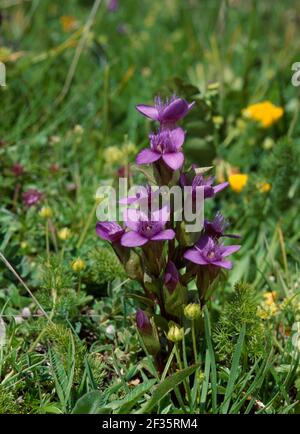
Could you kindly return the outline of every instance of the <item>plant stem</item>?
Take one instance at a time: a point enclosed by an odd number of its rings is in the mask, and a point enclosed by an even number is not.
[[[50,256],[49,239],[49,221],[48,219],[46,220],[45,231],[46,245],[47,259],[48,265],[50,262]]]
[[[184,369],[183,368],[182,362],[181,359],[180,352],[178,347],[178,343],[176,341],[175,343],[175,353],[178,365],[180,370]],[[188,402],[191,403],[191,393],[190,388],[186,380],[183,381],[183,382],[186,393],[188,398]]]
[[[192,320],[192,335],[193,349],[195,362],[196,364],[198,360],[197,349],[196,341],[195,326],[195,320]]]
[[[78,250],[84,241],[86,236],[86,234],[89,228],[94,214],[96,210],[98,204],[97,201],[96,201],[90,212],[86,221],[86,223],[82,231],[81,236],[77,244],[77,248]]]

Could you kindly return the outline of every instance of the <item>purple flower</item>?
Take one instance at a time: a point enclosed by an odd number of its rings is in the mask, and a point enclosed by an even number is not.
[[[109,241],[113,243],[118,242],[121,238],[125,231],[124,230],[118,223],[114,222],[97,222],[96,227],[96,232],[98,236],[104,240]]]
[[[232,263],[224,258],[239,250],[241,246],[239,245],[223,246],[225,245],[220,244],[214,239],[210,237],[205,236],[200,238],[200,239],[193,248],[189,249],[184,253],[184,257],[195,264],[207,266],[207,265],[211,265],[228,269],[232,269]]]
[[[196,197],[197,187],[202,187],[204,190],[204,199],[210,198],[214,197],[214,195],[226,188],[229,184],[230,183],[226,182],[219,184],[215,186],[212,185],[214,181],[214,177],[210,177],[206,178],[201,174],[196,174],[192,181],[190,182],[185,174],[180,175],[180,183],[182,187],[187,186],[191,186],[192,188],[192,196],[194,200]]]
[[[184,156],[181,150],[184,141],[185,135],[184,131],[180,128],[178,128],[171,130],[163,130],[156,134],[150,134],[150,147],[143,150],[138,154],[136,159],[136,163],[140,165],[143,164],[150,164],[162,159],[171,169],[176,170],[180,168],[183,164],[184,160]]]
[[[40,202],[41,199],[43,195],[42,194],[42,193],[35,189],[30,189],[25,192],[24,192],[22,196],[24,205],[28,207],[34,206],[35,205]]]
[[[150,241],[161,241],[170,240],[175,237],[175,232],[171,229],[165,229],[165,225],[169,217],[168,209],[164,208],[156,211],[155,210],[149,218],[142,212],[135,209],[128,209],[125,213],[125,219],[127,227],[131,230],[123,235],[121,239],[121,245],[127,247],[136,247],[145,245]]]
[[[158,97],[155,98],[155,106],[142,105],[142,104],[136,106],[136,108],[140,113],[149,118],[156,121],[160,122],[161,125],[170,126],[174,126],[174,124],[185,116],[186,116],[190,109],[194,106],[195,102],[189,104],[186,100],[179,98],[174,95],[170,100],[163,101]]]
[[[148,316],[143,310],[139,309],[136,313],[136,322],[137,326],[140,331],[148,333],[151,332],[152,327]]]
[[[240,235],[228,234],[223,233],[228,226],[228,224],[223,216],[220,212],[217,212],[217,213],[212,221],[205,220],[204,223],[204,227],[205,233],[206,235],[217,239],[221,237],[240,238]]]
[[[140,210],[144,211],[144,212],[157,210],[159,207],[159,189],[155,189],[150,185],[146,185],[139,189],[134,196],[130,196],[120,199],[119,203],[123,205],[128,205],[137,204],[140,206]]]
[[[23,175],[24,173],[24,168],[21,164],[15,163],[17,164],[13,164],[11,168],[11,172],[12,172],[14,176],[18,177]]]
[[[179,273],[175,265],[172,261],[169,261],[166,267],[164,278],[164,283],[170,293],[173,293],[176,288],[176,287],[179,282]]]
[[[118,0],[109,0],[107,7],[107,10],[110,12],[116,12],[119,8],[119,4]]]

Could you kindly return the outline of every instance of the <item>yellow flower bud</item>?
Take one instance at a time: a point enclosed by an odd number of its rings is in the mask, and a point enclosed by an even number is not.
[[[194,320],[199,317],[201,313],[201,309],[199,304],[193,303],[189,303],[191,304],[186,305],[184,309],[184,314],[186,318],[190,320]]]
[[[25,250],[28,246],[28,243],[26,241],[22,241],[24,242],[21,242],[21,248]]]
[[[267,193],[271,188],[271,184],[266,182],[264,182],[262,183],[257,186],[258,190],[262,193]]]
[[[80,258],[77,258],[77,259],[73,261],[71,266],[73,271],[75,272],[79,272],[85,269],[86,265],[84,261]]]
[[[71,232],[69,228],[66,227],[62,228],[62,229],[58,231],[58,238],[62,240],[63,241],[65,241],[71,237]]]
[[[79,135],[79,136],[83,134],[84,130],[82,126],[78,124],[76,125],[75,126],[73,130],[74,134]]]
[[[169,340],[175,343],[176,342],[178,342],[182,340],[184,336],[184,329],[175,324],[172,324],[170,327],[168,332],[167,335],[168,340]]]
[[[53,216],[53,212],[51,208],[48,206],[43,206],[40,211],[39,214],[40,217],[47,219],[51,218]]]
[[[104,150],[104,159],[107,165],[108,164],[109,165],[123,162],[124,158],[124,153],[116,146],[110,146]]]

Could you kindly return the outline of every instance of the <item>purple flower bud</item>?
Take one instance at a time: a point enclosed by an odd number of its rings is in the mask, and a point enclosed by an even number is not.
[[[116,12],[119,8],[119,4],[118,0],[109,0],[107,7],[107,10],[110,12]]]
[[[174,292],[178,283],[179,283],[179,274],[177,269],[175,265],[172,261],[169,261],[166,267],[164,278],[164,283],[170,293]]]
[[[112,242],[112,243],[119,242],[119,241],[124,233],[124,230],[118,223],[114,222],[98,222],[96,225],[96,232],[98,236],[104,240]]]
[[[197,187],[202,187],[204,190],[204,199],[210,198],[214,197],[217,193],[221,191],[229,185],[228,182],[221,183],[215,186],[212,185],[214,181],[214,177],[210,177],[206,178],[201,174],[196,174],[191,181],[186,174],[181,174],[180,179],[180,183],[182,187],[187,186],[192,186],[192,191],[193,199],[196,198]]]
[[[152,327],[148,316],[143,310],[139,309],[136,313],[136,322],[138,329],[142,332],[147,333],[151,332]]]
[[[239,235],[229,234],[225,234],[224,232],[228,226],[228,224],[223,216],[220,212],[217,212],[217,213],[212,221],[205,220],[204,222],[204,226],[205,234],[213,238],[217,239],[221,237],[237,238],[241,238],[240,237]]]
[[[24,192],[22,196],[24,205],[28,207],[34,206],[35,205],[39,203],[42,198],[43,194],[37,190],[35,189],[30,189],[25,192]]]
[[[177,97],[175,94],[170,100],[166,100],[165,102],[158,97],[155,98],[155,106],[142,105],[142,104],[136,106],[136,108],[140,113],[149,118],[156,121],[160,122],[162,127],[167,127],[173,128],[178,121],[187,115],[187,114],[195,104],[194,102],[190,104],[185,100]]]

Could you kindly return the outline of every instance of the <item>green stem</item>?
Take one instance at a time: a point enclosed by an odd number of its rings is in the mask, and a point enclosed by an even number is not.
[[[196,364],[198,360],[197,349],[196,341],[195,324],[195,320],[192,320],[192,335],[193,349],[195,362]]]
[[[86,221],[86,223],[82,231],[81,236],[77,244],[77,248],[78,250],[84,241],[88,230],[91,224],[93,216],[96,210],[98,204],[97,201],[96,201],[90,212]]]
[[[46,249],[47,255],[47,259],[48,265],[50,262],[50,256],[49,239],[49,221],[47,218],[45,228]]]
[[[180,353],[177,342],[175,342],[175,354],[180,371],[181,370],[183,369],[182,361],[181,360]],[[190,388],[186,380],[183,381],[183,382],[186,393],[188,398],[188,402],[191,403],[191,393]]]

